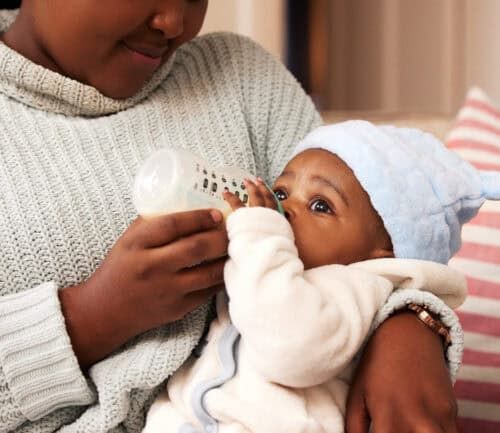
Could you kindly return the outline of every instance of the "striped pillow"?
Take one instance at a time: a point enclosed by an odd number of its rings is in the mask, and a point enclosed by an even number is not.
[[[500,433],[500,202],[485,202],[477,217],[463,227],[463,245],[457,256],[450,261],[450,266],[457,268],[467,275],[469,286],[469,295],[465,303],[458,311],[465,334],[465,347],[463,365],[459,373],[455,388],[458,399],[460,431],[464,433]],[[500,108],[494,105],[481,89],[474,88],[469,91],[464,105],[459,112],[456,122],[447,139],[447,145],[478,168],[488,170],[500,170]]]

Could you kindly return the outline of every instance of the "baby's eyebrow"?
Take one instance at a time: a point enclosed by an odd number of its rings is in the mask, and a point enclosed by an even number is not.
[[[274,188],[277,182],[284,179],[284,178],[288,178],[292,180],[292,182],[295,178],[296,177],[294,172],[290,171],[284,171],[274,180],[273,184],[273,188]]]
[[[278,177],[278,179],[284,177],[289,177],[293,179],[294,177],[295,179],[295,173],[291,171],[283,171]]]
[[[334,190],[341,198],[344,202],[345,205],[348,206],[348,202],[347,197],[342,189],[331,180],[318,175],[315,175],[311,176],[310,180],[316,182],[316,183],[320,183]]]

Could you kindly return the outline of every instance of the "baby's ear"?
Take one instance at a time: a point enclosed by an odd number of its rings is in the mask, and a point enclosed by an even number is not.
[[[369,259],[393,258],[395,257],[392,249],[381,248],[377,248],[373,250],[372,251],[369,256]]]

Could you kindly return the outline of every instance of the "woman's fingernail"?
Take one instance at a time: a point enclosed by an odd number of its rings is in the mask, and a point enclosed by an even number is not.
[[[221,212],[217,210],[211,210],[210,213],[214,222],[217,223],[221,222],[223,218]]]

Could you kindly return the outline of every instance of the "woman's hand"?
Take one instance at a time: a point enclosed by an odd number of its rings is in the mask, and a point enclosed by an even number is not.
[[[227,248],[227,237],[220,212],[215,210],[201,210],[161,216],[147,219],[137,218],[118,240],[96,272],[84,283],[61,291],[60,296],[67,327],[75,353],[84,368],[103,358],[134,336],[142,332],[179,319],[209,299],[220,286],[223,280],[223,270]]]
[[[421,322],[412,313],[401,313],[383,323],[370,339],[356,372],[347,402],[346,425],[346,433],[368,433],[371,421],[373,433],[454,433],[458,431],[456,426],[457,406],[444,357],[441,339]]]

